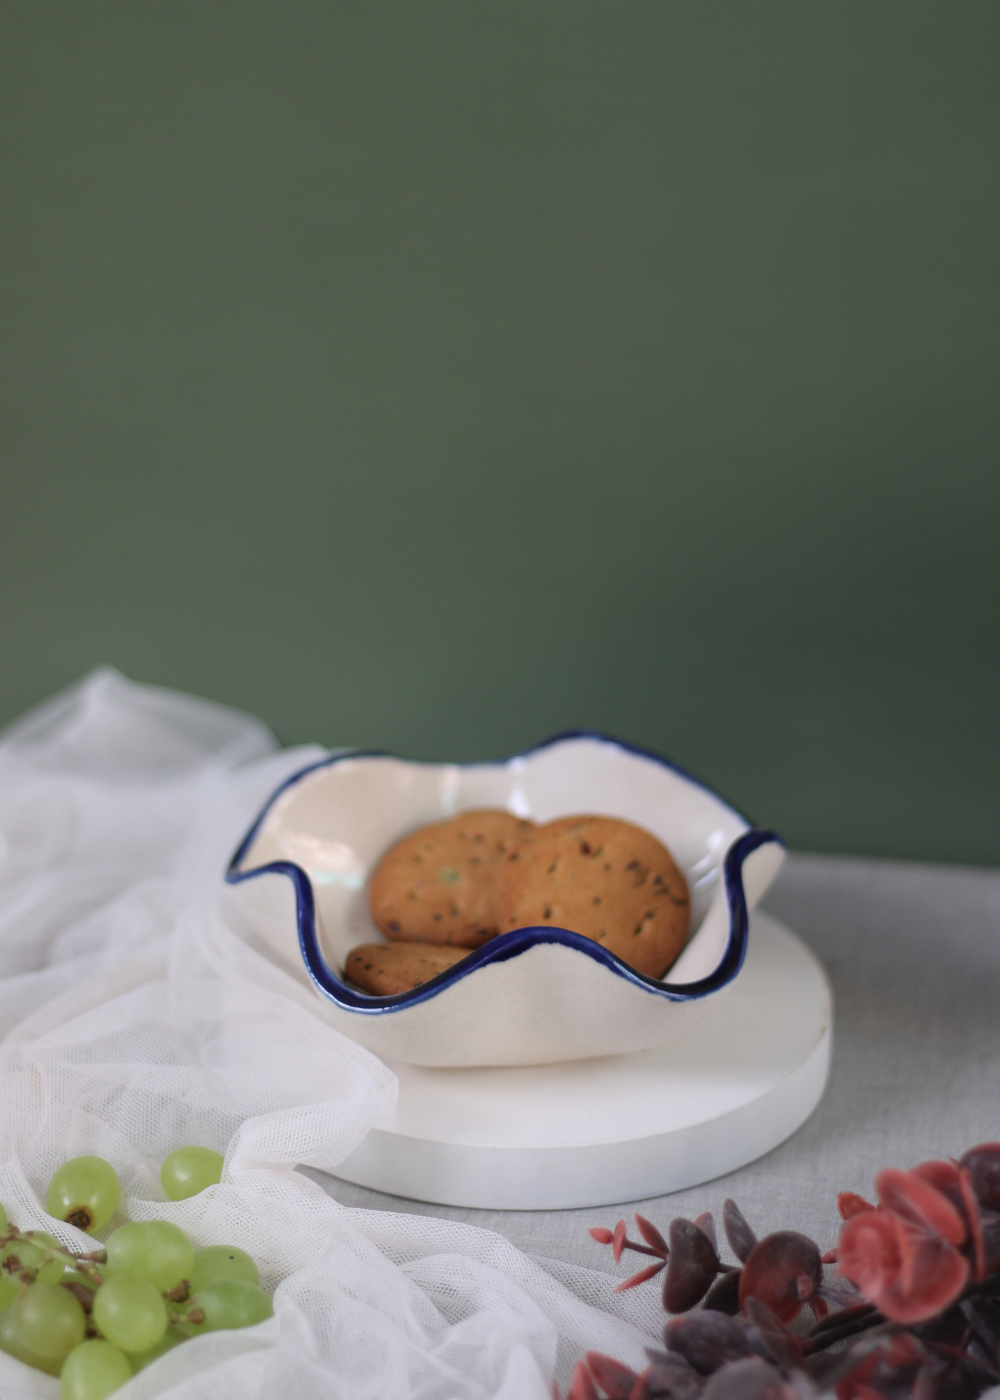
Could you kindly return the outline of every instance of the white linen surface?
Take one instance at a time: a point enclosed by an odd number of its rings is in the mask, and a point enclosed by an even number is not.
[[[314,747],[280,751],[261,722],[212,704],[130,682],[104,668],[0,733],[0,1200],[21,1228],[44,1228],[80,1249],[95,1242],[44,1213],[45,1186],[56,1167],[70,1156],[92,1152],[112,1160],[123,1180],[123,1206],[102,1236],[126,1219],[165,1217],[181,1225],[197,1244],[231,1243],[250,1251],[274,1295],[275,1317],[255,1328],[202,1337],[170,1352],[116,1393],[124,1400],[170,1397],[420,1400],[542,1400],[585,1349],[603,1350],[638,1368],[662,1321],[655,1288],[612,1297],[607,1274],[531,1258],[492,1232],[453,1220],[343,1207],[294,1167],[334,1170],[392,1101],[396,1079],[376,1058],[325,1024],[323,1002],[253,949],[228,902],[220,874],[243,832],[282,777],[321,755]],[[223,1182],[187,1202],[166,1203],[159,1182],[159,1163],[174,1147],[199,1142],[226,1154]],[[58,1382],[0,1353],[0,1394],[7,1400],[58,1395]]]

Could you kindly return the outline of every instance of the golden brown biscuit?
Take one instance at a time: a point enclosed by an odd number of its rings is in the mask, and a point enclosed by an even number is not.
[[[538,925],[560,926],[594,939],[637,970],[653,977],[661,977],[682,950],[688,930],[689,904],[687,883],[665,847],[647,831],[617,819],[583,815],[563,818],[535,828],[504,860],[497,878],[497,906],[502,932]]]
[[[344,968],[345,977],[364,991],[377,995],[392,995],[410,990],[423,984],[468,956],[468,949],[412,943],[376,943],[357,946],[349,954]]]
[[[465,948],[477,948],[500,931],[496,913],[494,893],[496,873],[504,856],[522,836],[534,829],[532,824],[498,808],[465,812],[450,820],[425,826],[403,838],[384,855],[375,872],[369,891],[370,911],[376,927],[390,940],[452,945]]]

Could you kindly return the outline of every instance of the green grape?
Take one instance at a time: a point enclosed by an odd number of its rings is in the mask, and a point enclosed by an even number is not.
[[[111,1164],[97,1156],[81,1156],[70,1160],[58,1169],[50,1181],[45,1204],[49,1214],[58,1219],[66,1221],[87,1233],[99,1230],[109,1221],[117,1208],[120,1197],[120,1184],[117,1174]]]
[[[102,1339],[90,1339],[82,1342],[67,1357],[60,1374],[60,1400],[104,1400],[128,1381],[134,1372],[124,1352],[112,1343]]]
[[[64,1358],[43,1357],[25,1347],[18,1340],[16,1323],[12,1324],[10,1318],[12,1308],[8,1307],[0,1315],[0,1349],[19,1360],[25,1364],[54,1376],[58,1376]]]
[[[194,1265],[194,1249],[184,1232],[171,1222],[155,1220],[144,1222],[131,1222],[114,1231],[107,1241],[107,1260],[104,1271],[109,1278],[127,1272],[148,1280],[160,1292],[170,1291],[183,1279],[190,1279]]]
[[[60,1361],[83,1339],[86,1328],[86,1318],[81,1304],[71,1293],[55,1284],[36,1283],[23,1290],[2,1315],[9,1336],[15,1346],[46,1360]]]
[[[130,1353],[128,1355],[133,1371],[137,1373],[179,1344],[182,1339],[169,1325],[160,1342],[142,1352]]]
[[[161,1168],[161,1182],[168,1199],[175,1201],[188,1198],[220,1182],[224,1158],[220,1154],[208,1148],[196,1146],[184,1146],[173,1151],[164,1161]]]
[[[243,1328],[257,1324],[274,1314],[270,1296],[262,1289],[248,1282],[234,1279],[221,1279],[206,1286],[192,1297],[188,1305],[188,1318],[200,1311],[203,1315],[203,1321],[191,1323],[194,1334],[219,1330]]]
[[[258,1268],[251,1256],[235,1246],[217,1245],[200,1248],[195,1251],[193,1272],[190,1277],[191,1292],[197,1292],[210,1283],[223,1279],[233,1279],[257,1285],[259,1281]]]
[[[13,1301],[20,1291],[20,1285],[7,1275],[0,1274],[0,1312],[6,1309]]]
[[[122,1273],[111,1279],[98,1290],[94,1300],[93,1319],[98,1329],[105,1338],[128,1352],[141,1352],[156,1345],[161,1339],[167,1327],[168,1319],[166,1305],[158,1290],[149,1281],[134,1274]]]
[[[52,1235],[42,1231],[29,1231],[20,1235],[6,1245],[0,1253],[0,1267],[8,1276],[17,1274],[22,1271],[34,1271],[38,1282],[57,1283],[72,1265],[72,1259],[62,1252],[59,1257],[54,1259],[40,1245],[59,1251],[63,1249],[62,1243]]]

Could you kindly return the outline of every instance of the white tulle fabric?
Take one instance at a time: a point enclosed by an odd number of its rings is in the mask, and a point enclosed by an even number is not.
[[[393,1099],[396,1080],[376,1058],[325,1024],[322,1002],[254,949],[228,903],[220,872],[255,812],[283,777],[321,753],[315,748],[279,751],[266,728],[250,717],[186,697],[133,684],[104,669],[0,733],[0,1201],[21,1228],[44,1228],[79,1248],[95,1243],[44,1213],[45,1183],[62,1160],[93,1152],[113,1161],[123,1181],[123,1206],[104,1234],[126,1219],[170,1218],[198,1243],[235,1243],[252,1253],[275,1300],[275,1317],[255,1328],[200,1338],[174,1350],[118,1391],[119,1399],[293,1397],[297,1400],[423,1400],[542,1400],[586,1348],[608,1352],[638,1368],[662,1316],[647,1290],[612,1298],[606,1276],[528,1258],[498,1235],[445,1220],[341,1207],[295,1166],[334,1170]],[[158,1165],[173,1147],[194,1141],[225,1153],[223,1183],[184,1203],[164,1202]],[[0,1353],[0,1397],[57,1396],[58,1383]]]

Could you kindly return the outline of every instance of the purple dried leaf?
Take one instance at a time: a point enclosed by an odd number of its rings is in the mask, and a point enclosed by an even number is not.
[[[664,1340],[669,1353],[679,1353],[697,1371],[704,1375],[710,1374],[726,1363],[750,1355],[750,1348],[744,1330],[734,1319],[720,1312],[702,1310],[671,1319],[664,1327]]]
[[[684,1355],[677,1351],[670,1351],[646,1346],[645,1353],[651,1364],[660,1367],[666,1367],[677,1375],[696,1380],[700,1388],[702,1378],[694,1369]]]
[[[657,1348],[647,1346],[643,1349],[650,1362],[659,1365],[667,1365],[690,1368],[684,1358],[678,1353],[670,1352]]]
[[[648,1220],[636,1211],[634,1215],[637,1227],[644,1240],[666,1260],[669,1252],[666,1240],[655,1226]]]
[[[698,1400],[704,1384],[702,1377],[680,1353],[663,1351],[646,1347],[646,1354],[650,1361],[651,1377],[660,1389],[661,1393],[669,1395],[675,1400]]]
[[[586,1352],[586,1362],[594,1379],[605,1393],[609,1400],[629,1400],[639,1375],[613,1358],[597,1352]]]
[[[930,1365],[924,1365],[919,1369],[911,1394],[911,1400],[933,1400],[937,1392],[937,1386]]]
[[[927,1350],[910,1332],[900,1331],[882,1335],[871,1349],[853,1348],[847,1359],[846,1368],[834,1368],[832,1376],[836,1378],[837,1394],[847,1400],[865,1400],[874,1396],[885,1396],[887,1400],[910,1400],[918,1371],[928,1360]],[[823,1379],[828,1388],[833,1382],[829,1372]]]
[[[820,1392],[808,1374],[797,1368],[788,1378],[787,1385],[791,1393],[788,1400],[818,1400]]]
[[[1000,1214],[984,1214],[981,1218],[981,1232],[983,1252],[983,1262],[984,1274],[988,1275],[1000,1266]]]
[[[918,1336],[922,1342],[931,1341],[960,1347],[968,1335],[969,1323],[966,1305],[954,1305],[945,1312],[925,1323],[919,1324],[911,1329],[912,1335]]]
[[[973,1298],[964,1303],[964,1310],[975,1333],[991,1356],[1000,1358],[1000,1308],[996,1307],[994,1299]]]
[[[992,1142],[978,1145],[965,1153],[959,1162],[959,1166],[969,1169],[975,1193],[981,1207],[985,1210],[1000,1212],[1000,1142]]]
[[[620,1219],[614,1230],[612,1239],[613,1247],[613,1256],[615,1263],[620,1262],[621,1257],[625,1244],[627,1236],[625,1219]]]
[[[976,1336],[968,1342],[966,1349],[960,1351],[952,1349],[935,1346],[936,1350],[948,1352],[966,1361],[984,1373],[995,1385],[1000,1379],[1000,1371],[997,1366],[997,1354],[995,1350],[985,1347]]]
[[[867,1332],[880,1333],[888,1323],[876,1307],[859,1306],[845,1309],[836,1314],[832,1314],[815,1325],[808,1333],[808,1354],[812,1356],[842,1342],[846,1342]]]
[[[671,1391],[664,1387],[659,1377],[652,1366],[649,1366],[641,1374],[628,1400],[671,1400]]]
[[[814,1296],[822,1281],[822,1265],[819,1248],[807,1237],[794,1231],[779,1231],[767,1236],[755,1245],[744,1266],[740,1284],[740,1306],[746,1311],[747,1300],[752,1297],[759,1298],[768,1305],[782,1322],[791,1321],[800,1311],[802,1304]]]
[[[734,1361],[723,1367],[712,1376],[703,1392],[704,1400],[788,1400],[790,1393],[781,1375],[776,1369],[760,1358],[755,1357],[749,1359]]]
[[[757,1238],[734,1200],[726,1198],[723,1208],[723,1224],[725,1233],[730,1246],[737,1258],[745,1262],[757,1242]]]
[[[749,1321],[753,1324],[767,1357],[786,1370],[791,1370],[800,1365],[808,1346],[807,1339],[791,1332],[767,1305],[756,1298],[748,1298],[746,1311]]]
[[[732,1316],[739,1312],[739,1287],[742,1270],[738,1267],[726,1271],[718,1277],[704,1298],[703,1309],[714,1310]]]
[[[824,1392],[829,1392],[841,1381],[847,1378],[873,1353],[880,1349],[885,1339],[884,1335],[873,1335],[862,1338],[853,1344],[845,1354],[837,1357],[833,1365],[823,1372],[822,1380]]]
[[[714,1218],[711,1212],[704,1212],[696,1217],[694,1222],[708,1237],[717,1253],[718,1253],[718,1244]]]
[[[718,1255],[710,1239],[694,1222],[681,1218],[675,1218],[669,1226],[669,1255],[663,1291],[663,1307],[670,1313],[683,1313],[695,1306],[708,1291],[719,1269]]]
[[[846,1323],[867,1315],[876,1315],[881,1319],[881,1315],[875,1305],[868,1302],[860,1294],[845,1296],[841,1295],[842,1306],[822,1319],[816,1321],[807,1334],[811,1337],[820,1336],[831,1330],[841,1330]],[[831,1288],[830,1293],[835,1293]]]
[[[614,1237],[613,1232],[605,1227],[592,1227],[587,1231],[593,1239],[600,1244],[605,1245],[613,1244]]]
[[[834,1400],[829,1395],[824,1381],[803,1368],[797,1368],[784,1376],[784,1394],[787,1400],[822,1400]]]

